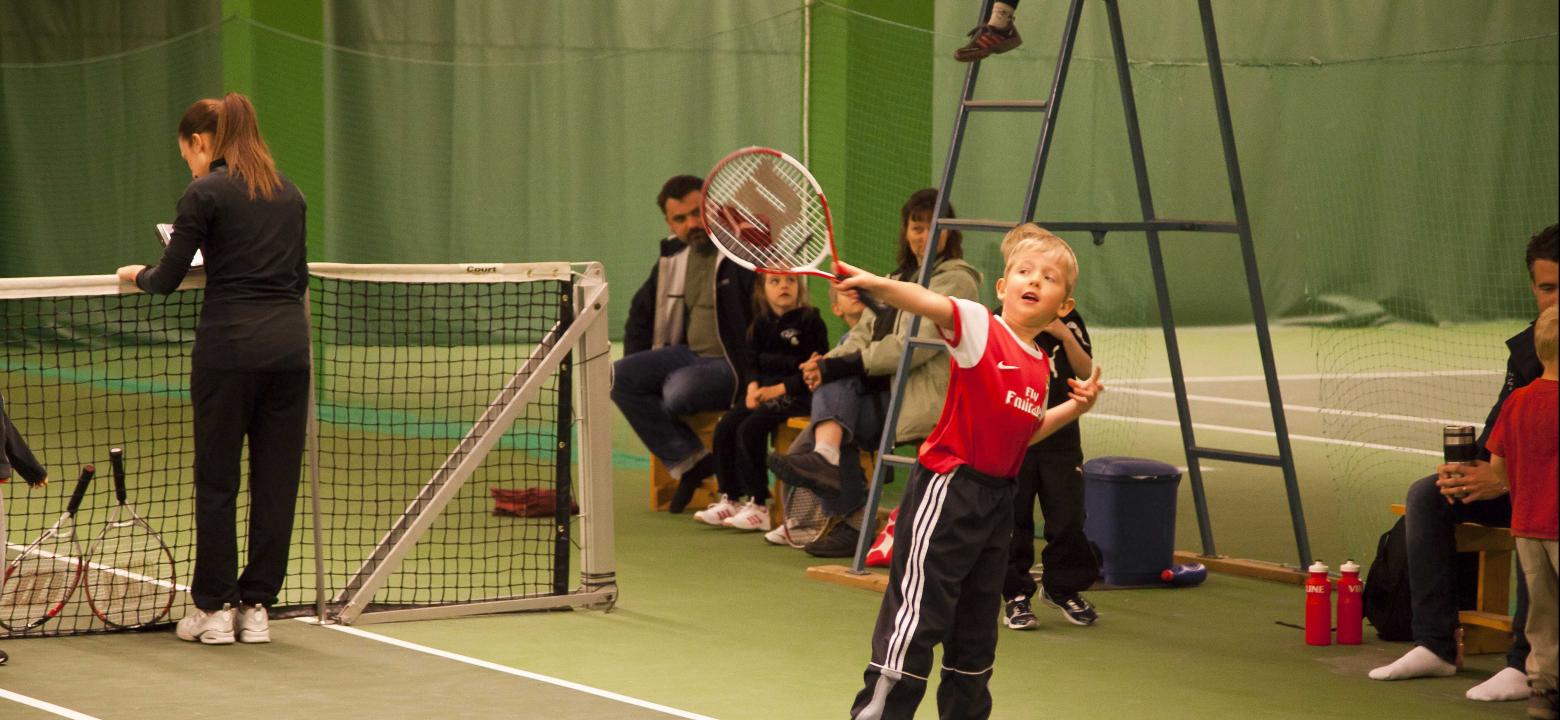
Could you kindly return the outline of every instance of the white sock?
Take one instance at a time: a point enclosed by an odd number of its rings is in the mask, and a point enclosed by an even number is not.
[[[988,25],[1003,29],[1008,28],[1011,24],[1012,19],[1015,8],[1013,6],[1000,2],[995,2],[993,6],[991,14],[988,20]]]
[[[839,447],[835,445],[819,442],[814,445],[814,451],[826,460],[830,464],[835,465],[839,465],[840,452]]]
[[[680,480],[685,473],[701,461],[705,456],[710,455],[708,451],[701,448],[698,452],[691,456],[676,464],[666,468],[668,475],[674,479]]]
[[[1417,646],[1391,664],[1373,669],[1369,674],[1370,679],[1381,680],[1401,680],[1425,677],[1444,677],[1454,675],[1457,670],[1455,665],[1444,660],[1424,646]]]
[[[1530,695],[1527,676],[1524,672],[1510,667],[1506,667],[1482,683],[1471,688],[1464,694],[1467,699],[1479,701],[1493,701],[1497,702],[1527,700]]]

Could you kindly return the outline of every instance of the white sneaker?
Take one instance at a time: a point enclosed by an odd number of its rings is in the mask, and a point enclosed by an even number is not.
[[[239,642],[246,643],[270,643],[268,612],[264,606],[258,603],[253,605],[246,605],[239,608],[235,625],[235,631]]]
[[[703,510],[694,513],[693,518],[697,521],[717,527],[723,527],[725,520],[736,515],[742,506],[722,493],[718,502],[710,504]]]
[[[738,512],[724,521],[725,526],[745,531],[767,531],[771,529],[771,522],[770,513],[765,503],[754,502],[750,501],[742,506]]]
[[[234,640],[234,611],[227,604],[220,611],[208,612],[195,608],[177,623],[176,635],[180,640],[216,645],[232,644]]]
[[[822,526],[798,526],[795,520],[788,520],[783,524],[775,528],[764,535],[764,539],[771,544],[799,548],[817,539],[821,534]]]

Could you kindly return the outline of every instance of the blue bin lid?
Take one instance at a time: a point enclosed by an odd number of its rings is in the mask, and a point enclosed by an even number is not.
[[[1118,456],[1106,456],[1092,459],[1083,464],[1082,471],[1084,476],[1115,480],[1136,479],[1158,479],[1179,478],[1181,474],[1180,468],[1157,460]]]

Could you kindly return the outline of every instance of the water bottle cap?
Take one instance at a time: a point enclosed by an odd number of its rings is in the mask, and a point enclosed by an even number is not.
[[[1315,561],[1309,568],[1309,573],[1322,573],[1324,574],[1328,572],[1329,568],[1326,564],[1320,561]]]
[[[1340,568],[1341,572],[1346,573],[1352,573],[1357,574],[1361,567],[1351,559],[1346,561]]]

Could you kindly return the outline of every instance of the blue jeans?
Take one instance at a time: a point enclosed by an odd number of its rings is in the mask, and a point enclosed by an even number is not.
[[[735,375],[725,358],[701,358],[684,345],[676,345],[632,354],[614,363],[614,382],[610,395],[637,435],[651,453],[667,465],[675,465],[699,453],[703,448],[701,440],[678,416],[729,409],[735,386]]]
[[[1448,662],[1452,662],[1456,651],[1454,634],[1458,624],[1457,595],[1453,588],[1456,524],[1470,522],[1492,527],[1510,527],[1511,506],[1509,496],[1463,504],[1449,504],[1436,485],[1436,476],[1432,475],[1412,483],[1405,499],[1405,525],[1412,605],[1412,631],[1415,643],[1424,646]],[[1524,671],[1529,644],[1524,631],[1528,602],[1525,578],[1518,571],[1516,608],[1512,620],[1512,643],[1507,654],[1507,666]]]

